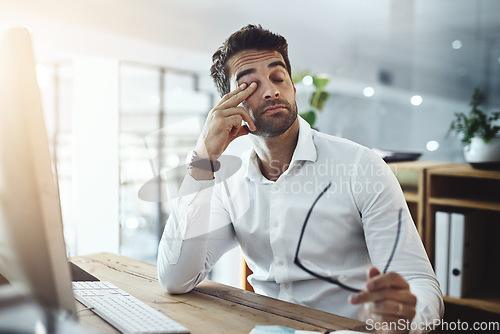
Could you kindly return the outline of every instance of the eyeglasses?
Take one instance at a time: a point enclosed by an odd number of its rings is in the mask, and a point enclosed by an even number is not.
[[[325,189],[320,193],[313,203],[306,216],[301,232],[297,246],[294,261],[294,263],[304,271],[317,278],[337,285],[346,290],[353,292],[360,292],[361,288],[353,287],[350,283],[351,279],[343,275],[337,276],[332,275],[328,270],[322,268],[311,261],[304,259],[301,260],[299,256],[300,248],[309,218],[316,204],[323,195],[327,192],[331,185],[330,181]],[[398,225],[396,237],[391,253],[383,272],[385,274],[387,271],[393,258],[400,237],[402,209],[399,209],[398,218]]]

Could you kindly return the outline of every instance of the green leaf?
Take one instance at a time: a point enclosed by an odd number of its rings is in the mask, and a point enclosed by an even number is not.
[[[315,123],[316,119],[316,113],[312,110],[306,112],[300,113],[300,116],[309,123],[311,127],[313,127]]]
[[[312,106],[318,110],[321,111],[323,110],[325,102],[328,98],[330,95],[328,92],[324,91],[315,91],[313,95],[310,102],[311,106]]]
[[[296,84],[302,81],[302,79],[306,76],[310,74],[310,70],[304,70],[306,71],[293,72],[292,75],[292,81]]]
[[[327,74],[318,74],[313,76],[313,85],[319,90],[323,90],[329,82],[330,78]]]

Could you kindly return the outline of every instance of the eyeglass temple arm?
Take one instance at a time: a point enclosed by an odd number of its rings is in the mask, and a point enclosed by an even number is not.
[[[402,208],[399,209],[398,220],[398,227],[395,242],[391,253],[389,258],[383,271],[384,274],[387,273],[389,267],[391,263],[396,250],[397,246],[400,236],[401,226],[402,222],[401,220],[402,212]]]
[[[331,182],[329,182],[327,186],[325,188],[318,196],[313,203],[308,212],[305,219],[299,238],[299,241],[297,245],[294,262],[297,264],[298,260],[298,255],[305,230],[307,223],[312,212],[316,204],[326,191],[330,188],[331,184]]]

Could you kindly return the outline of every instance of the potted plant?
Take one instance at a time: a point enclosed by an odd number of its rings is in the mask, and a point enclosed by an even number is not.
[[[304,72],[300,73],[293,77],[294,84],[302,81],[306,76],[311,80],[310,84],[312,84],[315,88],[310,98],[309,103],[310,107],[307,111],[300,113],[300,117],[301,115],[313,128],[317,117],[316,113],[322,111],[326,101],[330,95],[325,89],[330,79],[327,74],[322,74],[310,75],[308,70]]]
[[[454,132],[460,137],[464,147],[464,154],[466,161],[470,163],[473,167],[483,168],[500,167],[500,126],[497,122],[500,118],[500,112],[492,112],[487,114],[478,108],[482,101],[482,97],[479,88],[475,88],[470,104],[471,108],[468,114],[461,112],[455,113],[455,118],[450,125],[449,132]]]

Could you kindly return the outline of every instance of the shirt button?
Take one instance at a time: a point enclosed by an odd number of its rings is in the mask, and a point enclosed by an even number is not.
[[[274,185],[272,186],[274,190],[278,191],[280,188],[280,186],[279,185],[275,183],[276,184],[272,184]]]
[[[284,289],[287,290],[289,289],[289,284],[287,283],[284,284]]]
[[[280,224],[276,221],[272,221],[272,226],[274,227],[278,227],[279,225]]]
[[[280,266],[283,266],[284,265],[284,261],[282,260],[278,260],[277,264]]]

